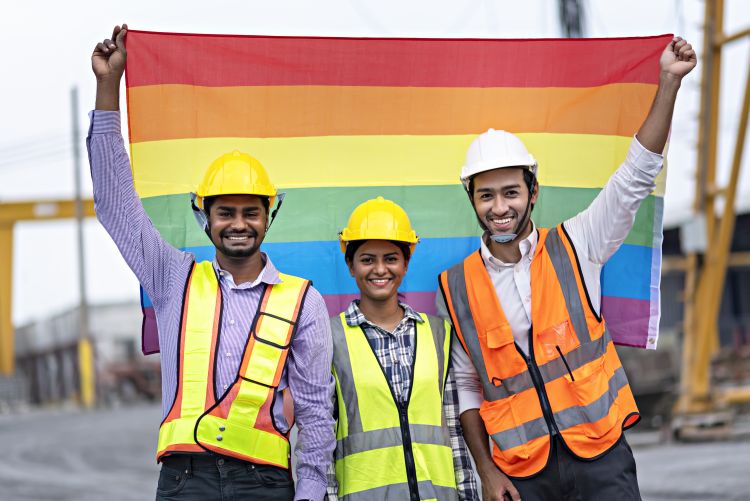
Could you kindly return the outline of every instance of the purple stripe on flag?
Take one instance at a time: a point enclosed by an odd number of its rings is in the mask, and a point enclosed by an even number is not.
[[[154,308],[152,307],[143,307],[142,340],[142,350],[144,355],[148,355],[160,352],[156,318]]]
[[[611,337],[617,345],[645,348],[647,343],[647,338],[643,335],[648,329],[651,310],[651,301],[608,296],[603,296],[602,301],[602,314],[606,321]]]

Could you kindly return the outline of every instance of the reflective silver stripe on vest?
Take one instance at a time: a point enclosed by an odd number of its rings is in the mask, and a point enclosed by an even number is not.
[[[612,403],[617,397],[618,393],[628,382],[624,369],[620,367],[615,371],[608,384],[608,390],[598,399],[586,406],[573,406],[555,413],[554,418],[559,430],[565,430],[574,426],[595,422],[605,417],[609,412]],[[493,434],[492,438],[501,450],[507,450],[524,444],[529,441],[549,434],[546,423],[543,417],[521,424],[517,427]]]
[[[574,406],[555,413],[555,420],[560,430],[564,430],[580,424],[589,423],[593,423],[605,417],[609,412],[611,404],[616,400],[619,390],[628,384],[628,380],[623,368],[621,367],[614,372],[613,376],[609,379],[608,390],[603,395],[593,402],[585,406]]]
[[[569,315],[576,333],[581,344],[587,343],[591,341],[590,335],[578,288],[574,271],[568,254],[562,242],[558,233],[558,228],[554,228],[549,231],[544,245],[552,262],[560,284],[566,304]]]
[[[608,344],[611,340],[608,332],[606,329],[602,336],[595,341],[584,344],[566,354],[565,359],[570,367],[570,370],[573,371],[589,363],[602,357],[606,352]],[[561,358],[556,358],[538,367],[545,383],[552,381],[568,373],[568,371]]]
[[[471,312],[467,294],[464,264],[463,261],[448,270],[447,278],[450,295],[452,300],[451,305],[456,315],[460,330],[472,361],[476,369],[483,386],[484,399],[488,401],[496,401],[508,397],[511,393],[506,386],[496,386],[490,382],[483,356],[479,343],[477,331]],[[518,376],[526,375],[531,385],[531,380],[527,371]]]
[[[441,397],[444,397],[444,380],[445,356],[444,347],[446,340],[446,335],[451,334],[445,332],[444,321],[440,318],[429,315],[427,315],[428,322],[431,330],[436,351],[438,363],[438,383],[439,385],[438,390]],[[419,329],[419,323],[417,323],[416,328]]]
[[[341,371],[336,371],[341,389],[342,394],[345,398],[349,435],[353,434],[362,433],[363,428],[359,412],[358,397],[354,382],[347,342],[342,321],[340,317],[335,317],[331,322],[332,337],[334,354],[334,359],[341,364]]]
[[[403,445],[400,427],[388,428],[363,432],[345,437],[337,441],[335,453],[337,460],[349,455],[380,448],[399,446]],[[416,443],[444,446],[450,443],[446,438],[443,426],[420,425],[410,424],[409,428],[412,441]]]
[[[406,500],[410,499],[410,491],[407,483],[393,484],[350,494],[338,497],[343,501],[367,501],[400,500]],[[454,501],[458,499],[457,490],[433,484],[429,481],[420,481],[418,484],[419,495],[420,499],[436,499],[439,501]]]

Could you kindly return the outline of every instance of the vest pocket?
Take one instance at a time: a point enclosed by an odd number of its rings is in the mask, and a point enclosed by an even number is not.
[[[479,412],[485,424],[486,429],[495,443],[497,452],[510,464],[529,459],[529,454],[527,444],[528,438],[522,423],[514,410],[514,406],[520,405],[516,400],[518,395],[514,394],[501,400],[491,402],[485,401],[480,408]]]
[[[577,403],[580,411],[580,421],[585,435],[590,438],[597,439],[607,435],[617,423],[618,414],[616,410],[610,411],[612,407],[617,405],[615,401],[616,392],[610,391],[610,381],[612,374],[605,366],[602,358],[591,363],[593,369],[584,377],[579,377],[572,381],[565,377]]]
[[[509,326],[505,326],[488,330],[485,334],[482,345],[483,357],[485,364],[489,381],[496,386],[503,384],[502,381],[526,371],[527,367],[525,362],[518,352],[516,346],[512,333]]]

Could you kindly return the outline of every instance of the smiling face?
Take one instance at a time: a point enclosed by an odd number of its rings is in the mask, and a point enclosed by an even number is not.
[[[347,262],[351,274],[355,279],[358,286],[363,300],[378,301],[394,300],[397,296],[398,289],[407,271],[408,263],[401,248],[393,242],[382,240],[368,240],[358,247],[351,260]]]
[[[211,203],[208,216],[209,223],[210,237],[218,252],[229,258],[245,258],[254,255],[258,250],[265,236],[268,218],[267,210],[260,197],[253,195],[222,195],[215,198]]]
[[[529,227],[528,220],[522,221],[529,202],[529,190],[524,177],[523,168],[499,168],[478,174],[473,179],[473,186],[472,201],[478,217],[492,235],[517,233],[523,237]],[[538,189],[535,184],[530,201],[532,205],[537,201]],[[524,227],[518,228],[520,220]]]

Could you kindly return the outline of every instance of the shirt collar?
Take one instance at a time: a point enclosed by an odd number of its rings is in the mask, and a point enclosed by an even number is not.
[[[367,319],[361,311],[359,307],[359,300],[353,300],[350,304],[345,312],[345,319],[347,324],[351,327],[356,327],[364,324],[375,325],[370,322]],[[399,302],[399,304],[404,310],[404,318],[409,318],[414,320],[419,323],[424,322],[423,318],[418,313],[405,303]]]
[[[262,283],[270,285],[278,284],[282,282],[279,272],[273,264],[269,257],[265,253],[261,252],[261,256],[264,263],[264,266],[257,278],[252,282],[248,282],[237,285],[234,281],[234,279],[230,272],[222,270],[214,256],[213,266],[220,278],[220,280],[224,280],[231,288],[244,289],[248,289],[253,288]]]
[[[532,261],[538,241],[538,232],[532,220],[531,222],[531,231],[529,236],[519,242],[519,249],[521,253],[521,261],[525,259]],[[495,269],[505,268],[514,266],[518,263],[507,263],[494,257],[485,241],[489,238],[489,233],[485,232],[480,240],[480,247],[481,255],[485,263],[489,263]]]

